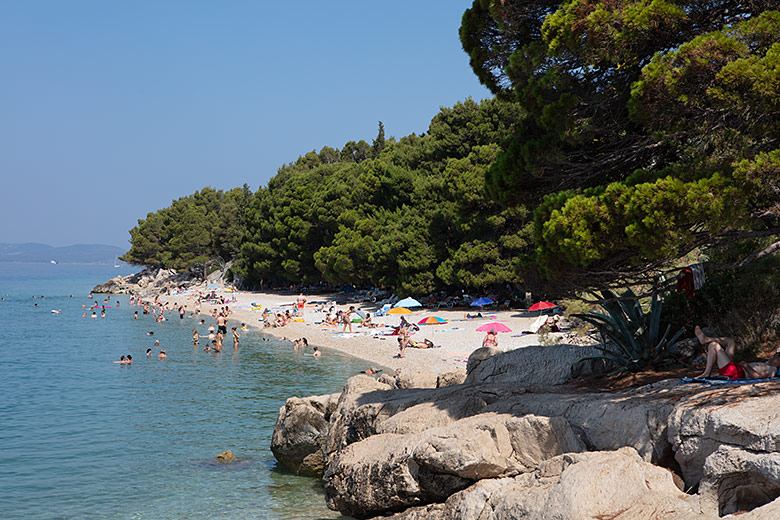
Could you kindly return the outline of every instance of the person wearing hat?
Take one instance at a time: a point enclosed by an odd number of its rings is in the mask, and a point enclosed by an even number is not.
[[[160,359],[166,359],[167,357],[165,349],[161,349],[160,352],[157,357]]]

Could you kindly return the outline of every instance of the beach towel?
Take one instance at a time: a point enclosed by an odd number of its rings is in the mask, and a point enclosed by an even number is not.
[[[680,383],[681,384],[697,383],[706,384],[711,386],[726,385],[740,385],[760,383],[765,382],[780,381],[780,377],[760,379],[737,379],[703,378],[694,378],[682,377]]]

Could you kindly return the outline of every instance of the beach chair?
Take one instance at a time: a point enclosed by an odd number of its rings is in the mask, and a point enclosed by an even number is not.
[[[385,316],[388,311],[392,308],[391,304],[387,303],[382,306],[382,308],[375,312],[375,316]]]

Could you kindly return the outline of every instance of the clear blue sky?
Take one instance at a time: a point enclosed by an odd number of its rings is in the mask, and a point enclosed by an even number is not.
[[[293,2],[180,0],[111,2],[103,0],[0,0],[0,173],[2,180],[0,242],[40,242],[58,246],[79,243],[101,243],[128,247],[129,231],[141,217],[205,186],[227,189],[247,183],[253,190],[266,185],[279,166],[322,146],[340,147],[350,139],[372,141],[382,119],[389,137],[424,132],[440,106],[449,106],[470,96],[477,100],[490,97],[471,71],[457,35],[463,11],[471,5],[471,0]]]

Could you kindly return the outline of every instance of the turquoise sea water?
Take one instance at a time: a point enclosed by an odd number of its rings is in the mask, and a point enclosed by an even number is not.
[[[318,480],[295,476],[278,466],[268,447],[278,411],[287,397],[329,393],[339,391],[348,377],[365,368],[364,363],[327,350],[321,359],[293,352],[290,347],[251,331],[244,332],[238,353],[227,339],[222,354],[207,353],[190,345],[191,331],[199,320],[171,315],[169,321],[157,325],[150,317],[134,320],[127,296],[111,297],[106,318],[81,318],[91,286],[131,270],[109,266],[0,263],[0,294],[9,294],[0,305],[1,339],[0,360],[0,519],[287,519],[342,518],[326,509]],[[146,357],[145,352],[158,338],[169,355],[166,361]],[[212,458],[228,448],[243,462],[218,466]],[[135,361],[131,366],[112,363],[129,352]],[[204,334],[208,325],[198,327]]]

